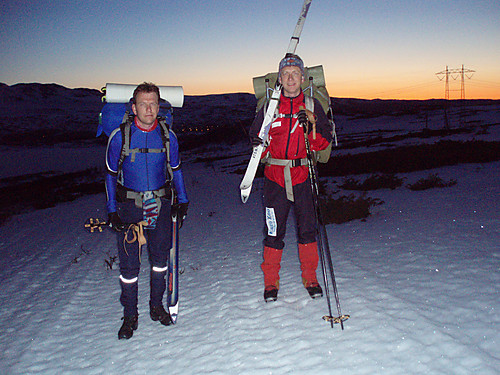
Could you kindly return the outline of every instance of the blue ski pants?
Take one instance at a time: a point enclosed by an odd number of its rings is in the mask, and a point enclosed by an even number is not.
[[[132,233],[126,231],[118,232],[117,237],[118,252],[120,264],[120,278],[121,292],[120,301],[124,308],[124,317],[138,314],[137,304],[138,300],[138,279],[140,268],[142,251],[147,249],[150,268],[150,304],[154,306],[161,305],[166,286],[166,278],[168,266],[168,259],[172,235],[170,199],[161,198],[161,207],[155,229],[145,229],[144,233],[147,243],[139,249],[139,242],[127,243],[126,238],[132,239]],[[118,214],[124,223],[137,223],[143,220],[143,209],[135,206],[134,200],[129,199],[118,203]]]

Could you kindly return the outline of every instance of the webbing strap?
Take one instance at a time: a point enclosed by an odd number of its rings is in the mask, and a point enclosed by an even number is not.
[[[164,138],[165,150],[167,165],[166,164],[168,174],[167,179],[170,181],[174,180],[173,179],[173,171],[170,164],[170,133],[168,125],[165,120],[164,118],[160,118],[159,123],[163,130],[162,134]]]
[[[291,159],[284,159],[268,158],[265,164],[272,165],[284,166],[284,174],[285,188],[287,199],[294,202],[293,187],[291,175],[291,168],[300,166],[307,165],[308,159],[306,158],[289,160]]]
[[[137,241],[139,249],[138,253],[139,259],[139,264],[141,261],[141,250],[143,245],[147,243],[144,233],[144,227],[149,224],[145,221],[141,221],[136,224],[130,224],[128,228],[125,233],[124,239],[123,241],[124,249],[127,255],[129,255],[127,249],[127,244],[131,244]],[[129,239],[129,234],[131,234],[133,238]]]
[[[127,189],[126,194],[127,199],[133,199],[137,208],[142,208],[142,204],[144,195],[149,192],[137,192],[132,190],[128,190]],[[152,194],[155,198],[158,204],[159,208],[161,208],[161,200],[159,199],[167,194],[167,192],[166,188],[160,188],[160,189],[152,191],[151,192]]]
[[[162,153],[166,152],[167,149],[166,148],[156,149],[140,148],[136,148],[134,149],[130,149],[128,150],[128,154],[131,154],[131,162],[135,162],[135,157],[137,153]]]

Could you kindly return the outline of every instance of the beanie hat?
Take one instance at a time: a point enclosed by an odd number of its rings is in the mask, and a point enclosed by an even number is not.
[[[279,73],[281,73],[281,71],[284,67],[289,66],[298,66],[301,71],[303,76],[304,74],[304,64],[302,60],[298,55],[292,54],[288,54],[280,61],[279,68]]]

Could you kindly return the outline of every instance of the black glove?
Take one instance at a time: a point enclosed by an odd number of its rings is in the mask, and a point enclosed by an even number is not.
[[[298,120],[300,124],[305,125],[303,124],[307,124],[308,120],[307,114],[305,110],[300,110],[297,115]]]
[[[126,225],[123,223],[117,212],[113,212],[108,214],[108,220],[109,226],[113,229],[118,232],[124,230]]]
[[[183,224],[183,222],[187,215],[187,212],[189,203],[187,202],[185,203],[179,203],[172,206],[172,216],[176,215],[179,224],[179,228],[181,228]]]
[[[251,143],[253,147],[256,147],[262,144],[263,142],[263,141],[260,137],[256,136],[251,138]]]

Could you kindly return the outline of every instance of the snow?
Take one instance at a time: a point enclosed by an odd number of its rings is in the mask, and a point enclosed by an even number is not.
[[[2,307],[0,318],[0,373],[7,374],[213,374],[500,374],[499,324],[500,244],[500,162],[461,165],[399,175],[409,183],[436,172],[445,180],[457,179],[457,186],[413,192],[406,187],[370,192],[370,196],[382,199],[385,203],[375,208],[367,220],[327,226],[342,313],[351,315],[343,331],[337,323],[333,328],[321,318],[328,313],[326,298],[311,300],[302,286],[292,219],[289,223],[281,272],[281,286],[278,302],[265,304],[262,297],[263,285],[261,270],[263,215],[260,196],[262,180],[258,179],[248,202],[243,205],[239,198],[240,175],[226,172],[248,159],[248,155],[214,161],[195,161],[210,154],[185,155],[183,167],[191,203],[186,221],[181,231],[180,315],[176,326],[165,327],[150,319],[148,310],[149,276],[147,256],[144,252],[139,285],[139,327],[130,340],[117,340],[122,313],[119,297],[118,268],[106,269],[105,260],[116,254],[115,236],[111,231],[91,234],[83,231],[83,222],[90,216],[104,217],[105,193],[86,197],[50,208],[16,216],[0,227],[0,300]],[[79,153],[74,150],[71,157],[77,160]]]

